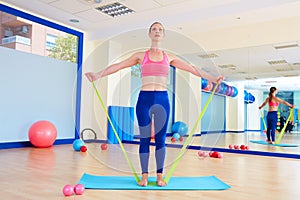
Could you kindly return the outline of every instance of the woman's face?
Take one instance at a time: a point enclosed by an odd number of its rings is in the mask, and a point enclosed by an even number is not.
[[[162,25],[158,23],[154,23],[156,24],[153,24],[149,31],[149,37],[152,39],[150,40],[158,41],[162,40],[164,36],[164,29]]]

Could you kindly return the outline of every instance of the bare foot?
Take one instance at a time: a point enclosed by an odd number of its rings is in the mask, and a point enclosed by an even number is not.
[[[273,144],[273,142],[272,141],[268,141],[268,144]]]
[[[157,185],[163,187],[167,185],[165,181],[164,182],[163,177],[161,173],[158,173],[157,176]]]
[[[148,182],[148,175],[149,174],[145,173],[143,174],[142,175],[142,180],[137,184],[140,186],[147,186]]]

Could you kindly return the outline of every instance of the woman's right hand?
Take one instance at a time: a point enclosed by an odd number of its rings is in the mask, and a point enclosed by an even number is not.
[[[217,83],[219,84],[224,81],[225,77],[223,76],[219,76],[215,79],[217,79],[216,82]]]
[[[96,73],[90,72],[86,73],[85,74],[85,75],[91,83],[92,82],[93,82],[99,78]]]

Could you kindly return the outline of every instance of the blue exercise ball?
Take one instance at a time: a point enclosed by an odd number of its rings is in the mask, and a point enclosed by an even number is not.
[[[204,89],[208,86],[208,80],[207,80],[203,78],[201,80],[201,88]]]
[[[221,84],[219,84],[216,90],[216,93],[221,93],[222,88],[220,87],[222,87]]]
[[[216,83],[212,83],[212,86],[211,91],[213,91],[215,89],[216,85]],[[215,93],[218,93],[220,89],[219,86],[218,86],[215,91]]]
[[[178,133],[174,133],[172,137],[176,139],[178,141],[180,139],[181,135]]]
[[[229,84],[225,93],[226,96],[230,96],[232,90],[232,86],[229,86]]]
[[[238,89],[237,88],[233,86],[232,89],[233,87],[233,94],[230,96],[235,97],[238,95]]]
[[[183,136],[187,134],[188,128],[188,127],[184,122],[178,121],[179,122],[175,122],[172,126],[172,129],[171,129],[173,133],[179,133],[181,137],[182,136]]]
[[[246,100],[249,93],[245,90],[244,91],[244,99]]]
[[[221,89],[219,93],[222,94],[226,94],[227,89],[228,85],[224,83],[221,83]]]
[[[83,141],[80,139],[76,139],[75,141],[74,139],[73,145],[73,149],[76,151],[80,151],[80,148],[85,145]]]
[[[255,102],[255,98],[250,92],[249,103],[254,103]]]
[[[244,101],[247,105],[249,103],[250,99],[250,93],[248,93],[248,92],[244,90]]]

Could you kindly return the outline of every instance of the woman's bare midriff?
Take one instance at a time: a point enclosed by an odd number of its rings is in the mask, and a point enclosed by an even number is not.
[[[166,91],[167,89],[167,85],[168,77],[160,76],[144,76],[146,77],[142,77],[142,86],[141,90],[144,91]]]
[[[278,109],[278,107],[276,106],[269,106],[269,110],[268,111],[270,112],[279,110]]]

